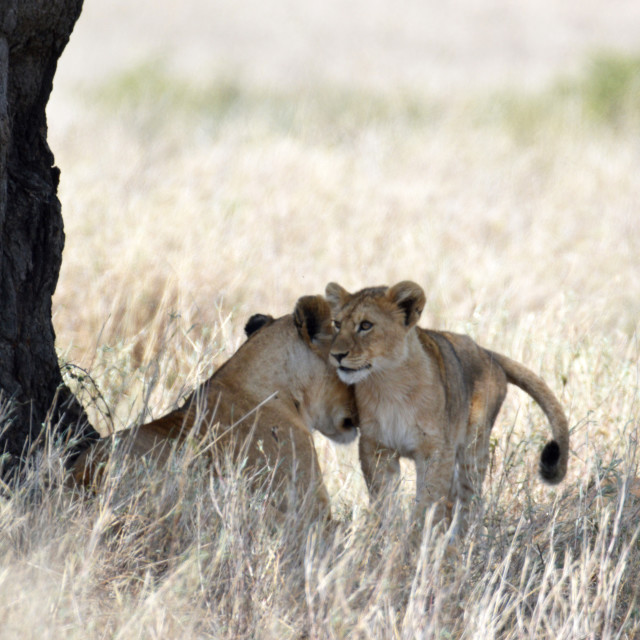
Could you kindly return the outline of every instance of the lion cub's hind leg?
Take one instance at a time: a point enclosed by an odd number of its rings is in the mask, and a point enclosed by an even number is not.
[[[456,459],[457,468],[456,479],[452,485],[451,502],[457,503],[460,519],[458,530],[463,534],[468,526],[469,512],[474,496],[480,496],[490,458],[490,434],[507,392],[507,382],[503,370],[494,367],[492,375],[476,384],[472,397],[465,443],[458,448]]]

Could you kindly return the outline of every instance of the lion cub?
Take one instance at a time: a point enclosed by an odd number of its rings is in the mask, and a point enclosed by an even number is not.
[[[468,336],[416,327],[426,300],[424,290],[414,282],[404,281],[391,287],[373,287],[351,294],[336,283],[327,284],[325,295],[332,309],[336,334],[332,343],[330,359],[344,383],[354,384],[360,421],[359,455],[364,476],[372,498],[379,497],[382,488],[399,472],[399,456],[413,459],[416,470],[416,517],[422,519],[427,508],[437,502],[435,519],[451,518],[451,506],[458,500],[462,517],[461,528],[465,527],[469,501],[475,492],[480,492],[489,460],[489,435],[507,392],[507,382],[519,386],[539,404],[549,419],[553,437],[544,447],[540,459],[540,474],[545,481],[556,484],[566,475],[569,447],[568,422],[557,399],[542,379],[517,362],[479,346]]]
[[[186,399],[183,406],[151,422],[120,431],[97,442],[81,454],[71,467],[71,482],[91,488],[99,488],[108,461],[115,454],[116,465],[125,457],[153,459],[160,465],[167,463],[174,448],[191,441],[195,449],[206,453],[215,468],[228,454],[261,488],[268,469],[273,488],[272,497],[276,507],[282,511],[307,505],[313,517],[330,517],[330,503],[313,442],[312,431],[317,430],[337,442],[348,443],[357,437],[357,416],[352,389],[339,380],[334,368],[327,363],[333,332],[330,308],[323,296],[304,296],[297,301],[293,313],[277,319],[262,315],[253,315],[244,329],[249,339],[214,374]]]

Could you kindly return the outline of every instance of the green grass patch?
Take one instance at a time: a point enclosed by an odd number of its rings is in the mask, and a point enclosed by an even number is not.
[[[536,92],[508,89],[489,95],[476,95],[461,101],[456,98],[436,98],[418,90],[395,88],[386,92],[328,84],[318,84],[303,89],[270,87],[247,84],[241,78],[217,77],[203,84],[171,73],[162,61],[148,61],[110,79],[96,90],[95,98],[107,110],[134,114],[143,132],[158,134],[167,126],[182,122],[192,129],[195,120],[200,128],[215,132],[225,125],[243,121],[266,131],[333,144],[351,140],[365,129],[410,130],[435,127],[448,115],[461,112],[481,126],[491,125],[503,128],[518,144],[531,145],[542,135],[561,136],[576,130],[581,134],[586,129],[623,133],[640,128],[640,57],[611,53],[599,53],[588,59],[581,73],[573,77],[560,77],[545,88]]]
[[[360,131],[365,127],[424,124],[437,120],[443,112],[440,102],[426,96],[403,90],[385,92],[327,84],[316,85],[311,88],[267,88],[248,84],[237,78],[218,77],[205,84],[198,84],[193,80],[179,77],[169,71],[162,62],[154,61],[144,63],[110,79],[97,89],[94,96],[101,105],[110,111],[117,110],[144,112],[144,117],[159,125],[169,113],[172,119],[198,119],[201,124],[209,122],[214,126],[243,119],[261,122],[276,132],[297,135],[319,133],[332,139],[338,139]]]
[[[590,57],[583,69],[577,76],[559,78],[542,91],[526,92],[515,90],[506,90],[490,97],[482,111],[484,116],[500,125],[505,125],[515,139],[525,144],[531,144],[542,134],[550,130],[557,135],[577,129],[581,132],[586,128],[608,131],[612,133],[626,133],[640,128],[640,56],[630,56],[614,53],[599,53]]]
[[[587,66],[585,74],[577,84],[576,90],[581,93],[586,112],[594,118],[607,124],[615,126],[624,126],[631,123],[637,126],[640,121],[640,56],[629,56],[613,53],[604,53],[593,57]]]

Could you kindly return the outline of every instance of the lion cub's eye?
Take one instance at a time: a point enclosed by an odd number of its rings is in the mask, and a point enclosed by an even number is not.
[[[365,320],[359,323],[358,330],[360,332],[364,332],[368,331],[373,327],[373,323],[369,321]]]
[[[339,331],[341,327],[341,322],[338,320],[334,319],[333,321],[333,325],[335,329]]]

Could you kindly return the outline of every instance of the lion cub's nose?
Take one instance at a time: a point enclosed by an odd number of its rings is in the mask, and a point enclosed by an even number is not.
[[[343,359],[349,354],[345,352],[343,353],[331,353],[332,357],[336,360],[339,365]]]
[[[342,425],[344,429],[355,429],[356,425],[354,421],[351,417],[346,417],[343,421]]]

